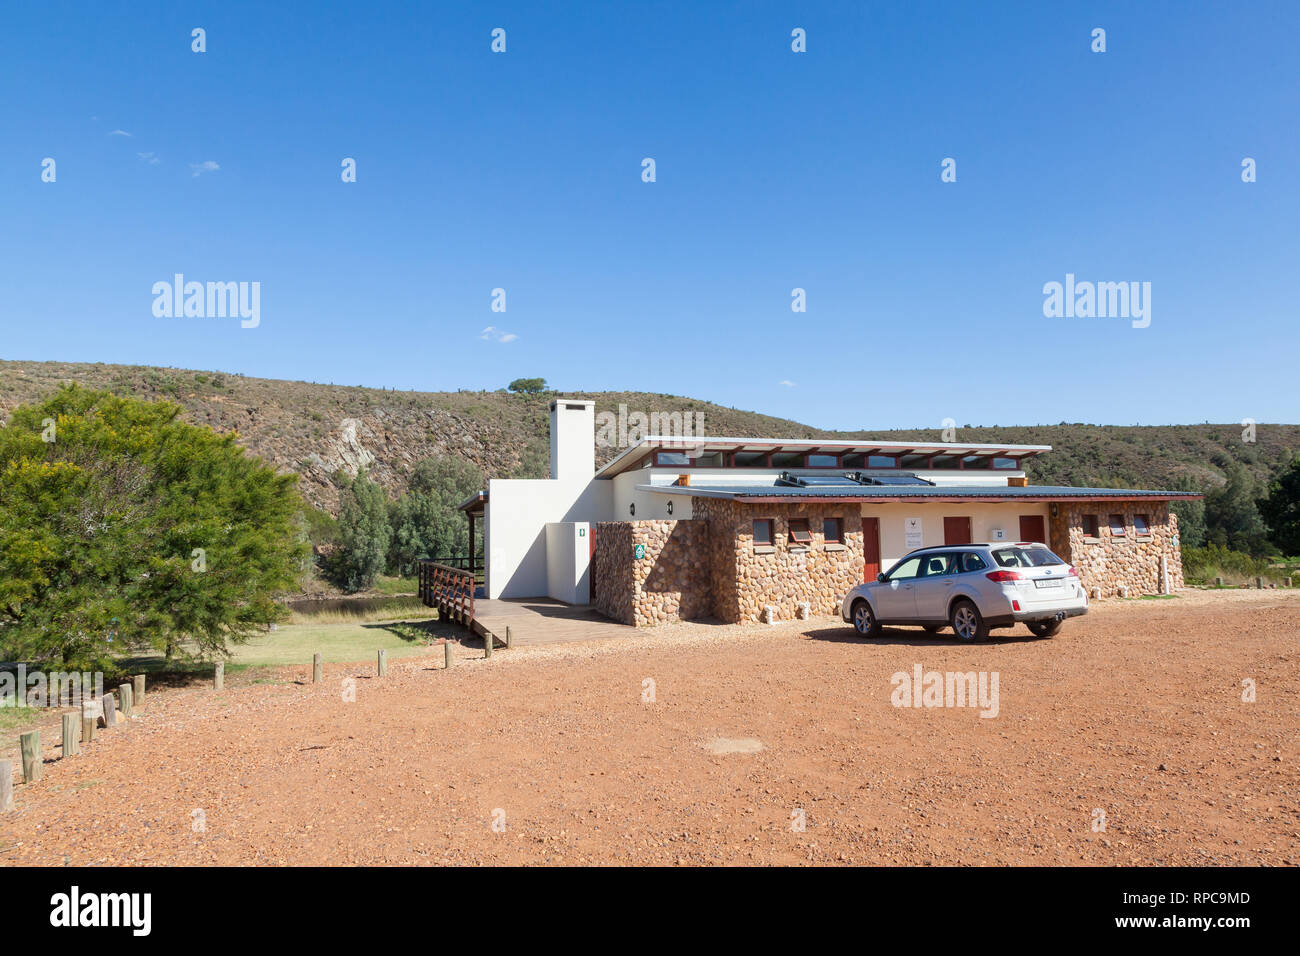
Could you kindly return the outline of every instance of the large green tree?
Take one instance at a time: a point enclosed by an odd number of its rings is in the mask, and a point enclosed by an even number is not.
[[[16,408],[0,438],[0,658],[55,664],[65,668],[113,670],[113,659],[122,652],[148,649],[203,658],[219,657],[283,614],[275,596],[291,588],[302,567],[303,547],[297,517],[301,506],[292,475],[281,475],[244,452],[234,436],[181,422],[176,404],[146,402],[68,385],[40,404]]]
[[[1224,485],[1207,492],[1205,499],[1205,518],[1208,542],[1246,553],[1257,555],[1271,550],[1264,522],[1256,504],[1257,491],[1254,479],[1246,469],[1234,462],[1229,462],[1225,468],[1226,480]]]
[[[1280,471],[1270,484],[1267,496],[1258,502],[1259,510],[1268,527],[1270,539],[1286,556],[1300,555],[1300,456],[1296,456],[1289,465]]]
[[[456,507],[467,498],[484,487],[485,479],[481,470],[471,462],[449,456],[425,459],[416,465],[405,494],[390,508],[390,521],[393,533],[388,555],[389,571],[399,574],[410,574],[417,560],[423,557],[435,558],[469,555],[468,522]]]
[[[370,587],[384,567],[391,537],[386,498],[382,488],[368,478],[364,470],[347,483],[343,490],[337,529],[338,547],[330,562],[329,574],[340,587],[350,593]]]

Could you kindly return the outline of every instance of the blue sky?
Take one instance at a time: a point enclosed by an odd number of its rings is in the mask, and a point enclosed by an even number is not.
[[[836,428],[936,427],[947,416],[962,424],[1300,421],[1296,371],[1300,134],[1299,5],[856,3],[252,3],[24,4],[8,8],[0,42],[1,357],[211,368],[265,377],[430,390],[501,387],[518,376],[545,376],[555,388],[642,390],[687,395]],[[1140,330],[1121,318],[1044,318],[1042,286],[1070,273],[1082,280],[1151,282],[1151,325]],[[251,330],[228,318],[155,318],[152,285],[181,272],[188,280],[261,282],[261,323]],[[356,158],[357,183],[340,182],[342,158]],[[191,28],[206,29],[207,53],[191,52]],[[1258,182],[1241,182],[1242,158],[1257,160]],[[792,28],[807,30],[807,53],[791,52]],[[957,182],[939,181],[943,158],[957,160]],[[806,289],[807,313],[790,311],[794,287]],[[506,289],[506,313],[491,312],[492,289]],[[641,182],[642,158],[655,159],[657,182]],[[1106,29],[1106,53],[1091,52],[1093,28]],[[55,158],[57,182],[41,182],[43,158]],[[495,27],[506,29],[506,53],[489,49]]]

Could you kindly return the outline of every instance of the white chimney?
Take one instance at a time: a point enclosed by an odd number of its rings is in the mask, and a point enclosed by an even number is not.
[[[570,482],[586,482],[591,480],[595,471],[595,417],[593,401],[557,398],[550,403],[550,475],[552,479]]]

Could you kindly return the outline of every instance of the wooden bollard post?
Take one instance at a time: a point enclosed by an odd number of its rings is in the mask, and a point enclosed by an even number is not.
[[[510,626],[507,625],[505,635],[505,646],[508,650],[511,646],[512,636]]]
[[[124,718],[129,720],[132,716],[133,704],[133,689],[131,684],[123,684],[119,686],[120,700],[120,709]]]
[[[102,699],[103,705],[103,716],[106,728],[114,728],[117,724],[117,716],[116,703],[114,697],[111,693],[105,693]]]
[[[12,760],[0,760],[0,813],[6,812],[12,808],[13,783],[12,774]]]
[[[224,662],[219,661],[215,663],[214,674],[214,690],[221,691],[224,687]]]
[[[1256,577],[1256,585],[1257,589],[1264,589],[1264,579],[1261,577]]]
[[[444,640],[445,660],[445,669],[450,669],[453,663],[452,644],[451,640]]]
[[[377,677],[385,677],[387,674],[387,670],[386,649],[378,649],[377,670]]]
[[[320,683],[323,679],[323,665],[322,656],[319,652],[313,655],[313,675],[312,679],[313,683]]]
[[[87,744],[93,742],[95,734],[97,719],[93,716],[85,716],[83,710],[83,715],[81,721],[81,742]]]
[[[78,718],[76,713],[64,713],[62,717],[62,757],[66,757],[80,753],[80,739],[81,729],[78,725]]]
[[[40,737],[40,732],[36,730],[20,735],[20,746],[24,779],[24,783],[32,783],[40,780],[43,770],[43,766]]]
[[[485,631],[484,639],[485,641],[485,658],[491,659],[493,653],[495,640],[491,632],[489,631]]]
[[[134,675],[132,679],[134,696],[134,702],[142,704],[146,693],[146,684],[145,675],[144,674]]]

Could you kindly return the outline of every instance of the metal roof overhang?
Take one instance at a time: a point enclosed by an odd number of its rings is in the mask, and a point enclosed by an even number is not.
[[[817,502],[853,503],[880,503],[925,501],[939,503],[984,502],[1013,502],[1040,503],[1058,501],[1109,501],[1129,499],[1154,500],[1196,499],[1203,496],[1192,492],[1135,489],[1102,489],[1065,486],[931,486],[927,487],[895,486],[868,489],[860,487],[831,490],[824,487],[804,488],[787,488],[768,486],[687,486],[639,484],[636,490],[654,493],[730,499],[748,503]]]
[[[701,450],[705,453],[720,451],[741,451],[864,452],[883,452],[893,454],[943,454],[1025,458],[1052,450],[1050,445],[981,444],[857,441],[836,441],[824,439],[773,439],[726,437],[649,436],[630,446],[596,472],[595,478],[607,478],[626,470],[651,451],[662,450]]]
[[[480,491],[475,493],[456,506],[458,510],[465,512],[482,513],[488,500],[488,491]]]

